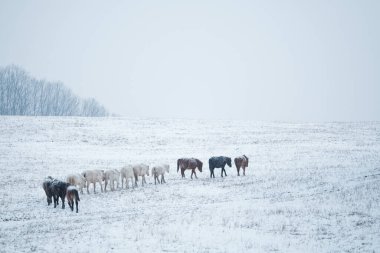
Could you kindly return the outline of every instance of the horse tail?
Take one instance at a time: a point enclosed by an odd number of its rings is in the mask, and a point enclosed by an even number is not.
[[[246,155],[242,155],[245,157],[246,161],[246,165],[248,166],[249,159],[248,158]]]
[[[73,191],[75,192],[75,197],[79,202],[80,200],[79,195],[77,190]]]
[[[179,170],[180,159],[178,159],[177,162],[177,174]]]

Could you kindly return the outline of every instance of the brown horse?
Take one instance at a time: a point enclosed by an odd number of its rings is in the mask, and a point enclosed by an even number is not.
[[[238,176],[240,176],[240,168],[244,169],[243,170],[243,174],[245,177],[245,168],[248,167],[248,157],[246,155],[242,155],[244,156],[236,157],[234,160],[236,168],[237,168]]]
[[[80,200],[77,188],[74,186],[68,186],[66,193],[66,197],[68,202],[68,204],[72,212],[74,209],[74,202],[76,206],[76,213],[78,213],[78,201],[80,201]]]
[[[203,163],[198,159],[194,158],[182,158],[177,160],[177,174],[179,170],[179,168],[181,168],[181,172],[182,178],[185,178],[184,170],[188,169],[192,170],[191,175],[191,180],[194,173],[196,179],[197,177],[195,170],[197,167],[199,171],[202,172],[202,167]]]

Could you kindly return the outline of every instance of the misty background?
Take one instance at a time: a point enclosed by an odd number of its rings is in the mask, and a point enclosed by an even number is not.
[[[380,1],[190,1],[186,2],[168,1],[66,1],[62,2],[44,1],[7,1],[0,2],[0,67],[16,63],[36,78],[62,82],[80,97],[94,97],[112,113],[133,117],[218,118],[228,118],[262,120],[326,121],[337,120],[380,120]]]

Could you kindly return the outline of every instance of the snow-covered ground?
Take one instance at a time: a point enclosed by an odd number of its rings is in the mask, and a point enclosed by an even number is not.
[[[207,252],[377,252],[380,248],[380,122],[344,123],[262,123],[243,121],[172,120],[111,118],[9,117],[0,117],[0,252]],[[46,198],[41,186],[43,178],[49,175],[62,179],[68,174],[89,169],[121,168],[124,164],[142,162],[152,165],[165,162],[170,164],[171,170],[165,185],[155,185],[151,177],[147,178],[149,184],[145,187],[102,193],[81,195],[78,214],[69,210],[47,206]],[[215,155],[238,156],[246,153],[250,160],[247,176],[238,177],[235,168],[227,168],[227,178],[220,178],[220,168],[215,171],[216,179],[209,179],[208,158]],[[175,168],[177,158],[187,156],[200,158],[204,163],[203,173],[198,173],[199,179],[190,180],[188,170],[186,179],[181,179]]]

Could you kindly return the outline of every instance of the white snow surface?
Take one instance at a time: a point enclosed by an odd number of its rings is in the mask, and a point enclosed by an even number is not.
[[[0,252],[249,252],[377,252],[380,248],[380,122],[337,123],[290,123],[276,122],[270,123],[222,120],[177,120],[109,118],[51,117],[0,117]],[[79,213],[71,212],[67,204],[65,210],[47,205],[45,194],[41,185],[44,178],[49,175],[64,180],[67,174],[81,172],[87,169],[118,169],[129,163],[144,163],[151,165],[166,163],[170,164],[170,173],[166,175],[167,185],[154,185],[153,177],[147,177],[148,186],[131,189],[118,189],[113,192],[101,193],[98,185],[96,194],[83,192],[80,196]],[[220,168],[215,171],[216,179],[209,179],[208,157],[222,155],[233,157],[246,154],[250,159],[246,177],[237,176],[236,168],[226,168],[228,177],[220,178]],[[181,157],[198,157],[204,164],[202,173],[197,172],[199,179],[190,180],[190,171],[186,171],[186,179],[182,179],[176,171],[176,160]]]

